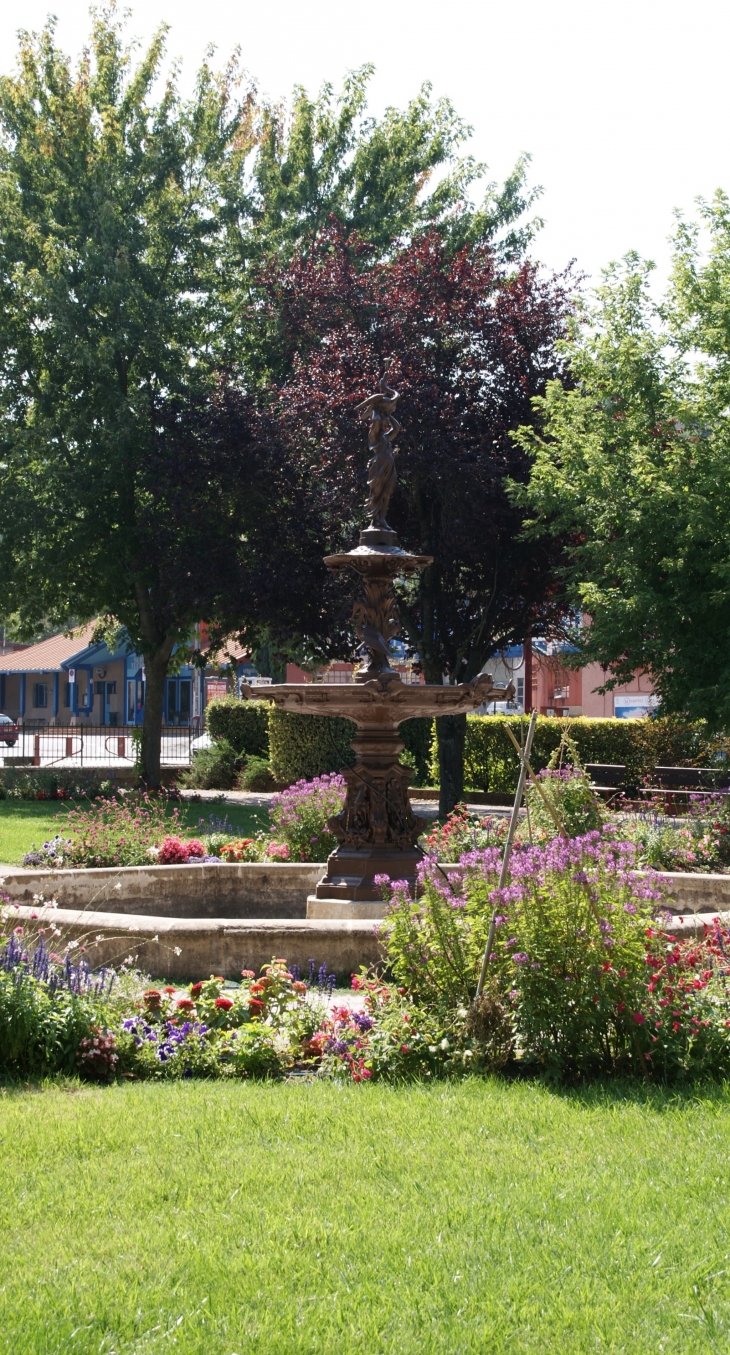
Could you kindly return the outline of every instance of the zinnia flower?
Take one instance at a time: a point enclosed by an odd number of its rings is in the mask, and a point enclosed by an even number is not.
[[[215,1006],[220,1009],[226,1011],[231,1009],[233,1005],[233,1000],[227,997],[221,996],[215,1000]]]

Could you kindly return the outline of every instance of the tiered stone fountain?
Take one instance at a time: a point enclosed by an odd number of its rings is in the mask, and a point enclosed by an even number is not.
[[[348,786],[344,811],[328,823],[339,844],[307,905],[308,918],[359,919],[382,916],[381,892],[374,879],[378,874],[408,880],[413,889],[422,853],[417,844],[426,822],[412,812],[408,792],[410,769],[398,761],[404,745],[399,734],[399,724],[410,718],[472,711],[487,701],[511,699],[514,689],[494,686],[491,674],[481,674],[471,682],[455,685],[404,684],[389,663],[390,642],[401,630],[393,583],[399,575],[413,576],[433,562],[430,557],[404,551],[385,518],[397,480],[394,443],[402,427],[395,417],[398,395],[382,378],[378,390],[357,407],[358,418],[367,422],[369,443],[367,527],[360,532],[359,544],[347,553],[323,557],[332,572],[351,570],[362,579],[363,596],[354,603],[353,616],[363,661],[350,684],[277,684],[266,688],[266,698],[285,710],[306,714],[346,717],[358,727],[352,744],[356,759],[353,767],[342,770]],[[244,686],[242,696],[260,698],[262,691]]]

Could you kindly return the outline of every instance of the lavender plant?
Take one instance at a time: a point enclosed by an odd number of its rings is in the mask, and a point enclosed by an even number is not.
[[[427,1009],[440,1011],[472,1003],[492,911],[497,906],[497,938],[491,962],[491,981],[510,1007],[516,1039],[525,1060],[556,1074],[614,1070],[636,1055],[632,1016],[645,988],[645,931],[661,897],[655,879],[635,873],[635,845],[604,837],[596,830],[575,840],[556,838],[541,847],[520,846],[513,854],[508,885],[498,890],[500,852],[496,847],[464,854],[457,869],[446,875],[432,859],[420,866],[420,896],[413,900],[403,882],[383,882],[389,894],[389,910],[380,930],[391,970],[413,1001]]]
[[[309,781],[300,780],[286,790],[272,797],[271,810],[271,834],[277,843],[286,844],[289,849],[289,859],[296,861],[324,861],[338,844],[328,825],[328,820],[341,811],[345,801],[346,783],[339,773],[321,775]]]

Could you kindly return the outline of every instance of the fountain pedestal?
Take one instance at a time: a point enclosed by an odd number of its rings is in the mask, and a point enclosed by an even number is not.
[[[490,674],[481,674],[472,682],[456,685],[404,684],[396,673],[388,672],[360,684],[276,684],[266,688],[265,697],[283,709],[300,713],[345,717],[358,726],[352,744],[356,759],[354,767],[342,769],[348,788],[343,812],[329,820],[329,827],[338,841],[338,847],[329,857],[325,873],[307,903],[308,918],[364,919],[382,917],[383,906],[380,886],[375,883],[377,875],[406,880],[415,891],[417,866],[424,856],[416,842],[425,829],[425,820],[413,813],[408,794],[411,771],[398,762],[403,746],[398,725],[410,718],[472,711],[486,701],[509,699],[513,689],[496,687]],[[261,688],[242,687],[242,696],[261,699]]]
[[[364,590],[352,613],[363,661],[351,685],[279,684],[266,688],[264,697],[287,711],[349,718],[358,726],[353,742],[355,765],[342,771],[348,785],[344,810],[328,822],[339,846],[328,859],[326,872],[307,901],[308,918],[362,918],[382,916],[382,891],[376,880],[379,875],[406,881],[415,892],[417,866],[424,855],[416,843],[426,823],[412,812],[408,794],[410,771],[398,762],[403,746],[398,726],[409,718],[467,712],[490,700],[510,698],[515,689],[495,687],[490,674],[480,674],[474,681],[458,685],[405,685],[389,665],[390,643],[400,631],[400,620],[393,585],[397,575],[415,576],[433,563],[432,557],[403,551],[385,517],[397,482],[394,444],[402,429],[394,414],[399,397],[383,376],[376,391],[357,406],[357,417],[368,424],[368,526],[361,532],[357,548],[325,558],[324,563],[333,572],[348,570],[359,576]],[[244,686],[242,696],[251,697],[254,690]]]

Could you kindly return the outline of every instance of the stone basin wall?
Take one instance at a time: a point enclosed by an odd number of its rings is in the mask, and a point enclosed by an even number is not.
[[[61,909],[181,919],[236,918],[288,919],[306,918],[306,900],[325,870],[324,863],[228,863],[201,865],[156,865],[133,867],[55,870],[6,869],[3,888],[13,903],[32,907],[35,895],[42,893],[46,902],[54,898]]]
[[[182,865],[63,870],[54,871],[8,868],[4,873],[4,888],[13,903],[32,906],[34,895],[42,893],[46,900],[55,898],[60,908],[185,919],[226,918],[306,918],[307,899],[326,870],[324,863],[228,863],[192,866]],[[730,875],[659,872],[659,878],[667,889],[667,906],[675,913],[730,912]],[[448,863],[443,868],[447,873],[458,868]]]

